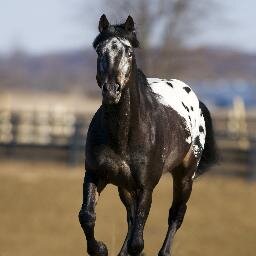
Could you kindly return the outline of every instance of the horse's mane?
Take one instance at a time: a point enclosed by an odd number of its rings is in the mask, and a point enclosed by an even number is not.
[[[122,24],[112,25],[109,26],[108,29],[105,30],[98,35],[95,39],[93,43],[93,47],[96,48],[98,44],[108,39],[108,38],[117,37],[123,38],[128,40],[134,48],[140,47],[139,46],[139,42],[136,35],[136,31],[135,30],[131,31],[127,31],[125,28],[125,24],[123,22]]]

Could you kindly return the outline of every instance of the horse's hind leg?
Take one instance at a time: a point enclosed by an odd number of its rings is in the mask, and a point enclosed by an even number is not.
[[[127,212],[127,216],[128,230],[127,235],[124,242],[120,252],[119,252],[118,256],[127,256],[128,254],[128,247],[127,249],[129,239],[130,239],[131,234],[134,221],[135,212],[136,208],[136,203],[135,199],[131,193],[126,190],[119,187],[118,189],[120,198],[124,205],[125,205]]]
[[[88,171],[85,175],[83,187],[83,202],[82,207],[79,214],[79,220],[82,228],[85,234],[87,241],[87,251],[89,255],[94,256],[107,256],[108,254],[107,248],[104,243],[96,240],[94,236],[94,228],[96,219],[95,208],[97,202],[98,196],[105,186],[106,185],[99,180],[93,175]]]
[[[182,166],[175,169],[173,173],[173,200],[172,205],[169,211],[168,225],[168,229],[165,240],[161,249],[158,255],[161,256],[171,256],[171,249],[175,233],[180,227],[183,221],[187,207],[186,204],[189,199],[192,189],[192,184],[193,182],[192,177],[194,172],[194,168],[188,169]]]

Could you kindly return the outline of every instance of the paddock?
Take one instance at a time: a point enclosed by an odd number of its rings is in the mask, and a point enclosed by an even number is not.
[[[64,134],[66,125],[65,121],[54,117],[63,115],[67,108],[63,107],[54,111],[50,109],[26,109],[29,117],[24,118],[22,109],[0,109],[1,125],[0,170],[0,193],[1,197],[0,206],[0,255],[13,256],[42,255],[57,256],[84,255],[85,247],[84,240],[77,217],[81,202],[83,171],[83,143],[85,139],[86,129],[91,117],[91,113],[78,113],[74,110],[69,112],[73,118],[71,133]],[[235,123],[230,122],[234,109],[223,109],[213,112],[213,116],[217,135],[217,141],[223,157],[221,164],[196,182],[183,227],[178,233],[174,245],[174,255],[181,256],[186,255],[207,256],[224,255],[222,256],[244,255],[251,256],[255,254],[256,246],[256,225],[254,220],[256,215],[255,194],[256,184],[247,181],[252,180],[255,169],[254,145],[256,121],[255,112],[251,111],[246,112],[246,119],[244,115],[234,119]],[[125,211],[119,200],[115,187],[109,186],[103,193],[98,205],[96,231],[99,238],[106,242],[109,248],[110,255],[116,255],[127,230],[125,218]],[[172,191],[170,179],[166,176],[161,181],[154,195],[152,209],[145,229],[146,256],[155,255],[160,246],[167,228],[166,220],[171,199]],[[8,141],[8,136],[4,133],[6,124],[13,139]],[[56,133],[52,133],[57,126],[65,127]],[[35,136],[28,137],[29,128]],[[115,218],[110,217],[114,208]],[[19,121],[15,123],[15,116]],[[32,138],[38,139],[33,142]]]
[[[0,255],[12,256],[43,255],[56,256],[85,255],[84,240],[77,217],[81,202],[83,174],[83,165],[71,167],[64,163],[58,162],[45,162],[1,159],[0,168],[0,193],[1,197],[0,206]],[[239,178],[214,176],[209,173],[195,183],[186,218],[182,227],[178,233],[174,245],[174,255],[179,256],[193,255],[200,256],[214,256],[218,255],[227,256],[242,255],[251,256],[255,255],[256,247],[256,224],[255,219],[256,213],[255,196],[256,184],[247,182]],[[98,204],[96,231],[99,238],[106,242],[109,248],[110,256],[116,255],[126,232],[125,210],[120,201],[116,189],[112,186],[108,186]],[[170,202],[171,188],[170,177],[164,176],[154,194],[152,207],[145,231],[146,256],[156,255],[164,236],[167,226],[166,221]],[[111,218],[114,210],[116,218]],[[223,166],[219,166],[220,171]]]

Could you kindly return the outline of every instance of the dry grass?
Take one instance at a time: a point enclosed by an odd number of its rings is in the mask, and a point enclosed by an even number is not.
[[[77,215],[80,208],[83,176],[82,167],[72,169],[64,165],[49,163],[7,161],[0,163],[0,256],[55,256],[86,255],[83,235],[78,222]],[[185,220],[181,230],[177,234],[174,246],[174,256],[214,256],[218,255],[225,256],[254,256],[256,252],[256,206],[255,202],[256,184],[247,183],[237,179],[209,177],[205,177],[195,183]],[[115,187],[110,186],[102,193],[97,210],[97,227],[96,231],[97,237],[107,243],[111,255],[116,255],[126,232],[125,211],[118,198]],[[171,183],[169,177],[165,177],[161,181],[155,192],[151,211],[145,231],[145,253],[150,256],[156,255],[161,246],[167,226],[167,215],[171,200]]]

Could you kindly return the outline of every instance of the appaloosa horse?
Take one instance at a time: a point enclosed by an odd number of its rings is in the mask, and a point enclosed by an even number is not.
[[[163,173],[170,172],[173,177],[173,202],[169,211],[168,228],[167,234],[159,255],[170,255],[174,235],[181,225],[187,208],[186,204],[190,196],[194,178],[203,172],[215,159],[215,146],[210,113],[204,104],[200,102],[190,87],[181,81],[152,78],[147,79],[141,70],[137,68],[134,49],[139,46],[135,31],[133,19],[129,16],[124,24],[110,25],[105,15],[101,16],[99,23],[99,34],[94,41],[93,45],[98,55],[97,66],[97,82],[102,91],[103,100],[101,105],[92,120],[88,132],[86,146],[86,171],[83,188],[83,203],[79,215],[79,219],[87,240],[87,251],[90,256],[104,256],[109,255],[105,243],[95,240],[94,229],[96,219],[95,208],[98,197],[107,184],[111,183],[117,186],[121,200],[125,206],[127,211],[128,232],[119,256],[130,255],[140,255],[144,247],[143,230],[150,210],[152,199],[152,193]]]

